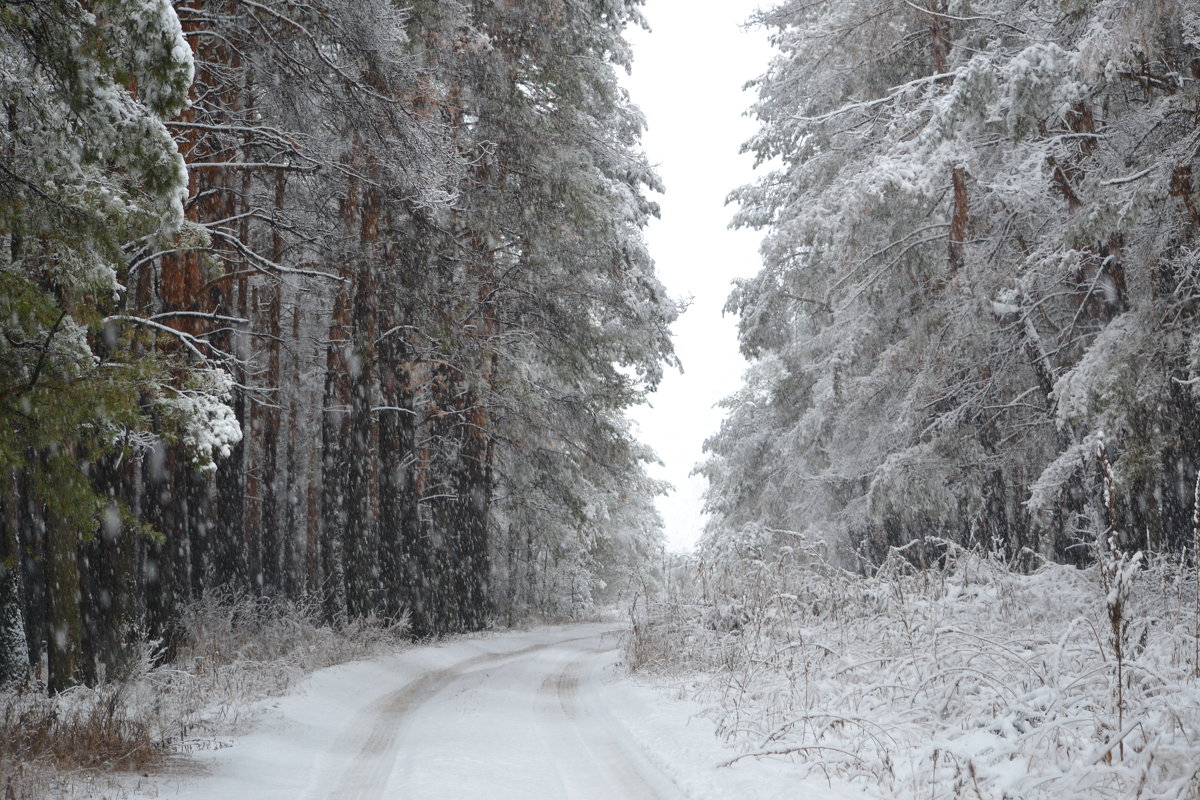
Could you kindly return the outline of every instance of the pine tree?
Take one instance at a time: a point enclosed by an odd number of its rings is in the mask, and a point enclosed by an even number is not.
[[[107,455],[143,449],[155,434],[193,442],[195,458],[205,462],[236,433],[198,436],[224,409],[220,390],[194,381],[190,351],[169,359],[138,359],[136,341],[166,329],[159,321],[122,314],[121,299],[132,277],[125,248],[136,241],[161,245],[181,232],[186,179],[182,160],[162,121],[185,108],[193,63],[173,10],[165,0],[111,0],[84,8],[76,2],[58,1],[7,6],[1,14],[5,61],[0,80],[6,120],[2,137],[0,233],[5,245],[0,256],[0,362],[5,382],[0,389],[0,471],[21,476],[20,485],[28,490],[29,512],[19,521],[18,542],[44,558],[38,567],[26,570],[25,580],[45,583],[26,590],[46,599],[49,617],[29,627],[31,659],[45,646],[50,650],[49,688],[58,692],[90,670],[84,662],[79,550],[96,533],[107,499],[95,492],[86,466]]]
[[[1186,113],[1196,88],[1187,67],[1197,48],[1194,9],[1181,4],[1067,3],[1060,15],[1043,16],[1026,4],[998,0],[982,3],[862,1],[847,3],[783,3],[762,15],[781,53],[758,83],[761,131],[748,145],[762,161],[779,159],[770,177],[740,191],[739,224],[765,228],[763,272],[739,286],[729,304],[742,315],[742,348],[759,361],[747,391],[731,400],[731,419],[710,445],[711,506],[734,528],[746,524],[819,532],[846,546],[845,556],[865,566],[893,546],[933,533],[1019,557],[1084,558],[1077,532],[1099,492],[1096,476],[1079,457],[1100,429],[1123,449],[1113,462],[1130,491],[1121,528],[1145,532],[1151,546],[1182,547],[1190,501],[1180,479],[1195,467],[1188,326],[1194,312],[1187,261],[1195,232]]]
[[[91,4],[56,0],[5,5],[0,13],[0,84],[5,116],[0,177],[0,426],[0,472],[17,490],[2,506],[0,620],[8,632],[24,627],[25,648],[6,643],[3,675],[15,675],[49,655],[51,690],[121,675],[138,634],[178,644],[183,605],[214,590],[320,600],[330,622],[409,616],[416,635],[484,627],[496,613],[578,610],[614,569],[651,551],[656,528],[635,514],[659,488],[640,469],[649,456],[633,442],[623,412],[652,389],[672,356],[668,328],[677,311],[655,278],[640,232],[654,208],[643,193],[657,181],[636,147],[641,121],[613,74],[629,60],[620,31],[639,20],[634,2],[591,5],[466,3],[255,0],[110,0]]]

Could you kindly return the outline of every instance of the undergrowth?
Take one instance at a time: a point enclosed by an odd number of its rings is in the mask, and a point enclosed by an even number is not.
[[[1112,624],[1112,592],[1098,566],[1088,570],[1050,564],[1024,575],[998,560],[931,539],[911,546],[938,556],[927,568],[913,553],[896,550],[870,579],[833,568],[812,553],[785,547],[774,558],[723,558],[717,565],[695,558],[675,569],[667,596],[635,604],[627,657],[636,670],[686,676],[725,738],[739,746],[742,758],[787,758],[800,772],[861,785],[869,795],[892,798],[975,798],[979,800],[1135,798],[1162,800],[1200,797],[1200,686],[1196,666],[1195,571],[1177,560],[1160,556],[1127,573],[1119,626]]]
[[[317,669],[393,650],[405,641],[406,622],[388,623],[371,619],[334,629],[323,623],[318,607],[212,593],[186,606],[180,619],[184,636],[175,660],[159,664],[155,642],[144,644],[139,662],[126,679],[94,688],[81,686],[49,697],[36,681],[0,692],[0,796],[5,800],[44,800],[121,795],[117,783],[104,781],[104,774],[141,772],[158,767],[176,754],[226,746],[226,737],[238,732],[253,715],[254,701],[286,693],[299,679]]]

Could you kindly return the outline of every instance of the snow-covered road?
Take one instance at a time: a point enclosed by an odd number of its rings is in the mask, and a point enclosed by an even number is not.
[[[415,648],[392,656],[323,670],[308,680],[296,694],[272,701],[255,728],[228,748],[198,754],[203,774],[178,774],[133,787],[132,797],[190,800],[334,800],[564,798],[579,800],[715,798],[829,798],[846,796],[790,778],[783,763],[740,762],[734,769],[717,766],[732,756],[713,736],[711,723],[692,717],[697,708],[621,676],[616,628],[608,623],[549,627]]]
[[[598,701],[604,668],[612,666],[615,642],[588,630],[543,643],[534,643],[510,653],[483,653],[444,669],[428,672],[360,713],[345,734],[352,741],[368,730],[366,739],[330,794],[319,789],[313,796],[338,800],[380,800],[384,798],[509,797],[554,797],[586,799],[637,798],[672,800],[685,795],[632,745],[618,723]]]

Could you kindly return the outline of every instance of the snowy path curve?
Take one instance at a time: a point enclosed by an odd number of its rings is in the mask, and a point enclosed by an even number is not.
[[[738,769],[718,768],[732,754],[715,739],[710,722],[696,718],[697,707],[627,678],[618,665],[618,625],[597,623],[539,628],[417,647],[389,656],[323,670],[308,678],[293,695],[264,702],[255,728],[225,749],[198,753],[187,770],[126,785],[130,800],[315,800],[508,800],[708,800],[740,797],[815,800],[848,796],[797,780],[777,763],[739,762]]]
[[[366,711],[349,729],[352,738],[359,729],[370,729],[367,739],[331,794],[329,800],[383,800],[387,798],[500,797],[556,797],[584,800],[607,798],[670,800],[687,797],[631,744],[627,733],[595,704],[596,688],[610,672],[617,655],[615,639],[594,634],[529,646],[510,653],[480,655],[448,668],[427,673]]]

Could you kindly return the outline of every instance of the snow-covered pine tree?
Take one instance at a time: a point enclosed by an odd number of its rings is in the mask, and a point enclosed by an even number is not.
[[[667,325],[677,312],[654,277],[639,231],[653,209],[642,192],[657,181],[636,148],[642,122],[614,78],[629,57],[620,31],[638,18],[635,2],[529,5],[265,0],[76,3],[60,0],[3,9],[5,108],[3,323],[4,422],[18,432],[0,441],[0,466],[22,491],[4,506],[5,534],[20,536],[22,604],[32,663],[50,642],[53,688],[118,675],[139,629],[173,645],[182,604],[214,589],[323,600],[330,621],[411,614],[417,633],[481,627],[495,610],[581,608],[615,561],[636,559],[653,547],[654,518],[634,519],[658,487],[640,469],[647,456],[631,439],[623,411],[654,385],[671,354]]]
[[[1197,11],[1186,3],[1065,3],[1052,9],[1004,0],[863,0],[854,2],[784,3],[761,15],[781,53],[758,83],[761,130],[747,147],[777,167],[756,185],[739,190],[739,224],[765,228],[763,272],[737,289],[729,305],[742,314],[742,347],[758,361],[745,396],[734,399],[727,427],[711,442],[712,505],[720,528],[746,521],[827,535],[872,561],[886,548],[932,532],[1016,556],[1025,549],[1055,558],[1078,558],[1077,519],[1097,492],[1095,471],[1067,464],[1095,429],[1110,431],[1114,465],[1129,493],[1120,506],[1123,530],[1137,530],[1152,546],[1178,547],[1185,536],[1194,448],[1191,245],[1196,229],[1189,112],[1196,100]],[[738,439],[738,430],[767,431],[758,447]]]
[[[204,464],[239,438],[238,428],[228,425],[221,374],[207,372],[185,340],[158,321],[123,314],[122,301],[133,277],[123,252],[134,241],[160,247],[181,233],[186,179],[183,161],[163,122],[186,107],[193,62],[173,8],[166,0],[110,0],[85,5],[68,0],[6,5],[0,17],[0,91],[6,120],[0,135],[0,237],[0,374],[4,375],[0,396],[0,472],[15,478],[26,493],[10,499],[18,505],[16,538],[23,553],[27,594],[48,611],[26,621],[32,661],[48,648],[50,690],[59,691],[93,669],[84,660],[78,553],[82,541],[95,535],[108,500],[95,493],[88,467],[107,455],[142,453],[158,434],[191,444],[193,456]],[[185,345],[170,358],[137,358],[143,337],[165,334]]]
[[[645,454],[632,440],[623,412],[657,384],[663,364],[673,359],[668,326],[678,311],[657,280],[640,234],[653,209],[643,192],[659,184],[637,146],[643,120],[617,82],[616,69],[628,66],[629,52],[621,34],[628,24],[640,24],[639,3],[622,1],[569,5],[541,2],[510,6],[476,3],[478,29],[489,44],[486,60],[473,67],[477,82],[464,95],[464,109],[475,141],[493,143],[480,172],[482,191],[463,193],[472,213],[461,221],[480,250],[480,297],[491,300],[477,329],[486,330],[483,392],[493,444],[490,457],[496,520],[488,548],[496,561],[497,596],[551,613],[585,597],[590,601],[604,557],[628,557],[649,548],[649,532],[629,524],[617,507],[645,508],[647,495],[659,489],[641,471]]]

